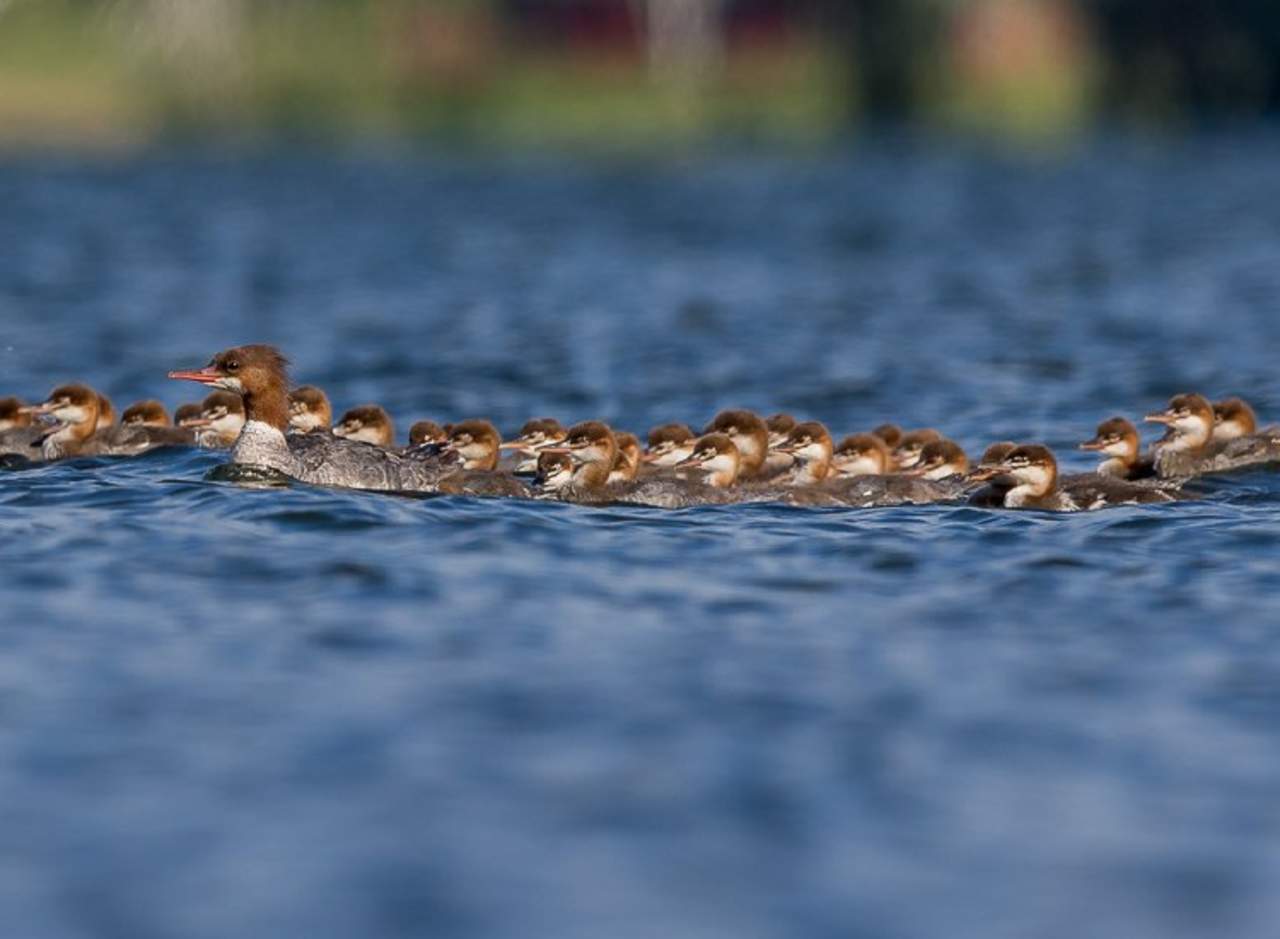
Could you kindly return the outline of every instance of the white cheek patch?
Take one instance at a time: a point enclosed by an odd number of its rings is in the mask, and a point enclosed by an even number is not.
[[[844,458],[838,465],[840,473],[851,476],[866,475],[878,475],[881,471],[881,466],[874,458],[864,456],[849,458]]]
[[[242,393],[243,387],[240,378],[229,376],[221,376],[214,384],[213,386],[237,393]]]
[[[1050,477],[1048,471],[1038,466],[1028,466],[1013,471],[1012,475],[1022,484],[1039,492],[1049,489]]]
[[[1186,417],[1180,418],[1174,421],[1173,426],[1180,431],[1188,434],[1199,435],[1206,433],[1207,429],[1205,422],[1201,417],[1192,415]]]
[[[825,456],[825,448],[820,444],[812,443],[799,449],[795,455],[799,458],[803,460],[809,461],[821,459]]]

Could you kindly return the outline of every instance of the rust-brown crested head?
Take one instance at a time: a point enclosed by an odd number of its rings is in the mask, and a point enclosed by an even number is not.
[[[538,455],[534,483],[535,488],[544,491],[553,491],[569,486],[573,482],[574,464],[569,452],[558,450],[544,451]]]
[[[332,432],[337,436],[362,441],[382,447],[389,447],[394,444],[395,436],[394,424],[388,412],[377,404],[367,404],[348,410],[334,427]]]
[[[469,419],[449,426],[446,446],[459,454],[463,458],[465,468],[471,470],[492,470],[496,468],[501,437],[496,427],[489,420],[479,419]]]
[[[892,451],[893,458],[901,468],[911,468],[916,465],[924,448],[928,444],[942,439],[942,435],[934,428],[923,428],[904,433]]]
[[[200,418],[202,409],[202,405],[197,402],[188,402],[179,406],[175,411],[173,417],[175,424],[181,427],[188,426],[190,422]]]
[[[921,475],[939,478],[943,476],[966,473],[969,468],[968,458],[964,451],[956,442],[946,438],[925,444],[915,470]]]
[[[323,390],[313,385],[303,385],[289,392],[289,421],[292,428],[305,432],[329,429],[332,423],[332,408],[330,400]]]
[[[891,423],[884,423],[873,429],[871,433],[880,438],[891,450],[898,446],[903,436],[903,431],[898,425]]]
[[[30,426],[33,420],[32,410],[26,406],[24,402],[16,397],[5,397],[0,399],[0,432]]]
[[[1256,414],[1251,406],[1240,397],[1232,397],[1214,403],[1213,408],[1216,424],[1231,425],[1233,433],[1238,436],[1244,436],[1251,435],[1256,432],[1257,424]]]
[[[419,420],[412,425],[409,432],[409,441],[411,446],[419,446],[425,444],[436,444],[443,443],[447,438],[447,433],[442,425],[434,421],[428,420]]]
[[[1080,444],[1080,449],[1107,452],[1123,449],[1137,451],[1140,438],[1136,427],[1124,417],[1115,416],[1100,423],[1097,427],[1093,438]]]
[[[696,438],[688,424],[676,423],[668,423],[652,428],[647,435],[647,443],[650,450],[666,445],[671,446],[685,443]]]
[[[717,433],[723,433],[733,437],[740,437],[758,434],[762,432],[767,441],[768,428],[764,421],[758,414],[746,409],[730,409],[718,413],[704,430],[704,434]]]
[[[797,422],[795,418],[789,413],[781,412],[770,416],[766,420],[766,426],[771,436],[776,435],[786,435],[794,428]]]
[[[999,464],[1019,445],[1014,441],[998,441],[988,446],[984,451],[979,462],[979,467],[991,467]]]
[[[132,404],[123,413],[121,420],[122,426],[141,426],[164,427],[171,426],[170,418],[163,404],[159,400],[149,399]]]

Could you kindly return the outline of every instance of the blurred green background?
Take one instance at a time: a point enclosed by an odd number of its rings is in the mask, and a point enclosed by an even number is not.
[[[507,0],[0,0],[0,147],[128,148],[171,139],[248,140],[285,136],[322,140],[413,139],[496,145],[661,148],[728,139],[803,147],[885,125],[935,128],[1032,141],[1062,140],[1101,123],[1180,128],[1210,122],[1254,119],[1280,110],[1280,2],[1271,0]]]

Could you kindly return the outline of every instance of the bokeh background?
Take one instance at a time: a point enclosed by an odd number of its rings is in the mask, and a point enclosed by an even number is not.
[[[420,138],[497,144],[664,148],[723,138],[801,145],[853,135],[886,121],[1044,140],[1113,121],[1163,128],[1273,114],[1280,105],[1280,9],[1265,0],[1167,3],[1162,0],[255,0],[6,0],[0,7],[0,141],[11,146],[121,147],[192,135],[238,139],[279,133],[321,138]]]
[[[856,511],[733,505],[667,512],[529,501],[406,498],[305,487],[252,491],[206,479],[223,454],[175,450],[0,473],[0,937],[18,939],[414,936],[701,937],[1271,937],[1280,916],[1280,474],[1265,470],[1197,485],[1195,502],[1062,515],[932,506]],[[1279,4],[1271,0],[561,0],[0,0],[0,392],[37,400],[59,382],[85,379],[123,405],[154,395],[171,407],[201,392],[163,376],[239,341],[277,342],[340,409],[378,400],[399,422],[488,416],[510,433],[527,417],[600,418],[638,432],[671,419],[701,425],[723,406],[792,411],[847,434],[889,420],[940,427],[974,453],[996,438],[1046,441],[1072,470],[1094,463],[1073,447],[1113,412],[1139,418],[1179,391],[1245,395],[1268,423],[1280,416]]]

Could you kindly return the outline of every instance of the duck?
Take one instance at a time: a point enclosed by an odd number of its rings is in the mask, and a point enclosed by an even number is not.
[[[201,402],[187,402],[178,406],[175,410],[173,416],[174,425],[182,427],[189,426],[191,421],[199,420],[203,408]]]
[[[194,443],[194,434],[185,428],[157,427],[145,425],[99,427],[100,395],[87,385],[76,383],[55,388],[44,402],[33,410],[33,414],[51,417],[55,423],[41,434],[31,445],[39,447],[44,460],[51,461],[74,457],[108,455],[135,455],[161,446],[186,446]]]
[[[831,474],[836,477],[850,477],[868,475],[886,475],[892,463],[890,450],[882,438],[872,433],[860,433],[845,437],[833,451],[831,467]]]
[[[451,425],[442,447],[445,452],[455,454],[460,462],[458,468],[440,481],[438,489],[441,493],[482,497],[504,497],[529,498],[532,492],[523,481],[508,473],[498,471],[499,450],[502,442],[500,433],[492,423],[483,419],[470,419]]]
[[[617,454],[608,479],[609,484],[632,482],[637,478],[641,463],[641,447],[638,439],[634,434],[627,432],[615,432],[617,447]]]
[[[17,397],[0,397],[0,455],[10,455],[28,458],[33,454],[33,444],[44,435],[44,430],[34,423],[33,409]]]
[[[312,385],[303,385],[292,390],[288,395],[289,407],[289,433],[327,433],[331,431],[332,419],[332,406],[326,393],[321,389]]]
[[[792,487],[813,485],[827,478],[830,473],[834,448],[830,434],[825,425],[815,421],[807,421],[798,424],[792,429],[785,440],[777,449],[791,456],[795,461],[792,467],[773,481],[779,485]]]
[[[410,427],[409,436],[409,448],[427,445],[444,443],[448,437],[448,432],[445,427],[435,421],[427,420],[418,420]]]
[[[150,399],[131,404],[123,413],[120,424],[124,427],[169,427],[173,426],[167,411],[161,401]]]
[[[1231,397],[1213,403],[1214,421],[1211,439],[1218,443],[1223,443],[1232,440],[1253,435],[1257,432],[1257,419],[1254,410],[1249,404],[1239,397]]]
[[[899,425],[891,423],[883,423],[874,428],[870,433],[880,438],[891,451],[898,446],[902,439],[903,435],[903,430]]]
[[[747,501],[762,501],[762,494],[736,486],[741,464],[740,452],[731,436],[721,433],[710,433],[697,439],[690,454],[678,466],[681,473],[656,475],[633,482],[616,483],[610,487],[613,500],[620,503],[672,509]]]
[[[211,393],[201,403],[199,417],[187,421],[187,426],[195,431],[198,446],[208,449],[224,449],[232,447],[238,439],[246,420],[243,402],[240,396],[231,392],[218,390]]]
[[[769,430],[763,419],[753,412],[741,408],[719,412],[704,429],[703,434],[721,433],[730,437],[738,449],[740,457],[740,475],[744,480],[764,476],[764,467],[769,447]]]
[[[692,454],[697,438],[689,426],[681,423],[669,423],[652,428],[647,435],[647,446],[641,457],[642,464],[657,470],[665,470],[673,468],[686,459]]]
[[[393,421],[388,412],[377,404],[367,404],[348,410],[333,428],[332,433],[338,437],[367,443],[389,450],[395,446],[395,430]]]
[[[971,479],[992,482],[1000,497],[997,504],[1005,508],[1065,512],[1088,511],[1114,506],[1173,502],[1179,497],[1175,492],[1136,484],[1113,476],[1089,473],[1060,477],[1056,458],[1048,447],[1038,444],[1022,444],[1010,451],[998,465],[986,467],[971,475]],[[990,492],[975,494],[984,506],[990,504]]]
[[[910,470],[916,466],[926,445],[943,439],[941,434],[934,428],[923,428],[902,433],[897,444],[892,446],[891,452],[894,468],[899,471]]]
[[[515,451],[518,455],[513,471],[517,474],[536,473],[537,456],[543,449],[561,444],[567,435],[565,429],[556,418],[535,418],[527,421],[522,425],[515,438],[501,443],[501,449]]]
[[[315,485],[375,491],[437,492],[441,478],[457,470],[460,461],[450,453],[421,454],[416,458],[359,441],[318,433],[296,433],[286,437],[290,419],[288,361],[276,347],[264,344],[249,344],[220,351],[202,368],[170,371],[169,378],[190,381],[240,395],[247,420],[229,455],[231,464],[269,469],[297,481]]]
[[[924,446],[915,465],[908,473],[931,481],[939,481],[968,474],[970,466],[968,458],[964,451],[956,442],[945,438],[930,442]]]
[[[767,477],[775,477],[789,469],[795,463],[792,456],[778,449],[798,422],[790,413],[779,412],[766,419],[766,426],[768,430],[768,449],[763,469],[763,475]]]
[[[1138,429],[1125,417],[1115,416],[1104,421],[1097,426],[1094,437],[1079,444],[1079,449],[1101,453],[1104,458],[1095,471],[1102,475],[1129,480],[1150,479],[1158,476],[1153,458],[1142,458],[1140,451],[1140,439]]]

